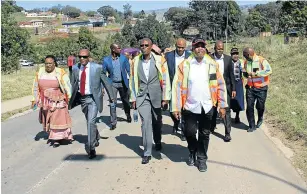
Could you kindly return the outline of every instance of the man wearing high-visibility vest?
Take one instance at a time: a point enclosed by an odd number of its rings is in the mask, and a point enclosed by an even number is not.
[[[245,48],[243,51],[243,55],[245,59],[244,64],[243,75],[247,78],[246,93],[247,108],[246,113],[249,124],[248,132],[253,132],[262,125],[263,120],[263,116],[265,108],[265,104],[269,82],[269,76],[272,72],[270,65],[267,60],[260,56],[256,55],[252,48]],[[256,108],[258,112],[258,118],[257,125],[255,125],[254,110],[254,106],[257,99]]]

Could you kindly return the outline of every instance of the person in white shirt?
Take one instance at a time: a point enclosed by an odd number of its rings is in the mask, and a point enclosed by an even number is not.
[[[171,111],[176,118],[180,120],[181,111],[185,122],[184,133],[186,137],[190,154],[187,164],[191,166],[195,165],[197,160],[197,166],[200,172],[205,172],[207,168],[206,162],[208,158],[207,154],[209,143],[212,118],[215,106],[219,107],[220,114],[222,118],[225,117],[225,108],[228,107],[226,100],[226,91],[225,82],[221,73],[219,72],[218,65],[210,56],[206,54],[205,46],[206,44],[205,40],[201,39],[194,39],[192,43],[193,49],[193,54],[187,59],[180,64],[174,78],[172,88],[172,100]],[[198,130],[198,139],[195,137]]]
[[[167,61],[171,85],[172,85],[173,79],[176,72],[180,63],[182,63],[183,60],[188,58],[190,56],[190,52],[186,51],[186,40],[182,38],[178,38],[176,42],[176,48],[174,51],[168,52],[165,54],[165,58],[166,60]],[[174,123],[173,128],[173,132],[176,133],[179,129],[179,124],[180,121],[176,119],[173,115],[174,114],[170,114],[172,119]],[[186,139],[182,132],[181,139],[183,141],[187,140]]]

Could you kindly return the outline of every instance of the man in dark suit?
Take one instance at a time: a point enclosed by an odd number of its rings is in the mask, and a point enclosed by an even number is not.
[[[179,64],[185,59],[186,59],[190,56],[190,52],[186,51],[186,40],[182,38],[179,38],[176,42],[176,49],[173,51],[166,53],[165,56],[167,62],[171,85],[172,85],[173,79],[176,72]],[[174,123],[173,130],[173,132],[177,132],[180,120],[176,119],[173,114],[170,114],[172,119]],[[182,132],[181,138],[183,142],[184,140],[185,142],[185,137]]]
[[[225,127],[225,136],[224,141],[227,142],[231,141],[231,135],[230,137],[231,127],[231,114],[230,109],[229,107],[231,98],[234,98],[236,95],[235,81],[232,63],[232,60],[230,56],[223,54],[224,50],[224,46],[223,41],[219,40],[215,43],[214,50],[215,51],[211,57],[219,64],[219,70],[221,74],[223,74],[224,79],[226,84],[227,94],[227,100],[228,108],[226,108],[226,117],[223,119]],[[211,127],[211,132],[215,132],[214,131],[216,127],[217,109],[215,109],[213,116]]]
[[[86,49],[81,49],[79,55],[80,63],[73,66],[72,71],[71,81],[72,89],[72,95],[71,99],[69,103],[69,109],[73,108],[77,105],[81,103],[81,107],[87,121],[88,141],[86,145],[85,144],[85,149],[89,156],[89,159],[95,158],[96,154],[95,147],[99,146],[99,142],[100,136],[98,130],[97,131],[96,119],[98,111],[102,112],[103,107],[102,102],[103,95],[102,94],[102,85],[104,86],[110,98],[110,102],[114,101],[115,97],[112,91],[112,86],[108,81],[107,77],[103,71],[101,65],[91,62],[89,62],[89,51]]]
[[[120,54],[121,50],[120,46],[114,43],[110,45],[111,53],[112,54],[108,56],[103,58],[103,63],[102,61],[103,69],[104,73],[108,72],[109,78],[111,79],[114,96],[117,98],[117,93],[119,92],[126,116],[127,116],[127,122],[130,123],[131,121],[130,110],[129,95],[129,82],[128,77],[130,77],[130,64],[126,56]],[[111,104],[110,104],[111,126],[111,130],[115,130],[117,122],[116,108],[117,100],[116,100]]]

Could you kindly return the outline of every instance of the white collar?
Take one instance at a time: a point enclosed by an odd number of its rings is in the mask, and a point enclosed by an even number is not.
[[[185,50],[182,56],[179,56],[177,52],[176,51],[175,49],[175,57],[182,58],[185,56]]]
[[[219,58],[217,58],[215,54],[214,52],[214,56],[216,60],[220,60],[224,58],[224,57],[223,53],[222,56]]]

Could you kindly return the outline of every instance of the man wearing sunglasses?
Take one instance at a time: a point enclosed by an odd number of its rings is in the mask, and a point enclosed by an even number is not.
[[[77,105],[81,103],[81,108],[86,118],[87,122],[88,141],[85,146],[85,149],[88,154],[89,159],[95,158],[96,154],[95,147],[99,146],[99,141],[100,137],[99,133],[97,129],[96,120],[98,111],[102,112],[103,107],[102,100],[103,97],[102,92],[102,84],[108,93],[111,104],[114,101],[115,97],[112,91],[112,87],[109,82],[107,77],[103,71],[101,65],[89,61],[89,51],[86,49],[81,49],[79,55],[80,63],[73,66],[71,79],[72,91],[72,96],[69,105],[69,109],[73,108]]]
[[[125,113],[127,117],[127,122],[130,123],[132,119],[131,120],[130,111],[129,92],[129,83],[128,78],[130,75],[130,64],[127,57],[125,55],[121,54],[121,47],[117,44],[114,43],[110,45],[111,53],[112,54],[108,56],[103,58],[102,67],[103,65],[103,70],[106,74],[107,71],[110,79],[111,79],[114,96],[117,98],[117,93],[121,94],[120,95],[121,100],[123,104]],[[115,100],[110,106],[111,124],[111,128],[109,129],[113,130],[116,128],[117,122],[116,108],[117,100]]]
[[[182,38],[179,38],[176,42],[176,49],[173,51],[166,53],[165,57],[166,57],[168,68],[169,70],[170,82],[172,86],[173,79],[176,72],[180,63],[185,59],[186,59],[190,56],[190,52],[186,51],[186,40]],[[174,123],[173,130],[174,134],[175,133],[177,132],[179,127],[180,121],[178,120],[171,114],[171,117]],[[182,133],[181,135],[181,140],[184,141],[186,140],[184,135]],[[183,133],[183,131],[180,132]]]
[[[214,50],[215,51],[211,57],[218,63],[220,72],[223,76],[226,84],[227,92],[227,104],[230,105],[230,100],[236,96],[235,81],[231,57],[228,55],[223,54],[224,50],[224,46],[223,41],[219,40],[215,43]],[[231,127],[231,116],[230,107],[226,108],[226,116],[223,120],[225,128],[225,134],[224,141],[227,142],[231,141],[231,135],[230,137]],[[211,132],[214,132],[216,125],[217,113],[217,109],[214,109],[214,111],[211,128]]]
[[[200,172],[205,172],[207,168],[206,162],[208,158],[207,154],[209,143],[210,129],[213,113],[215,106],[219,107],[220,114],[223,119],[225,116],[225,109],[227,106],[226,88],[223,76],[219,71],[219,66],[206,52],[206,43],[204,39],[199,38],[193,40],[192,43],[193,53],[179,65],[173,80],[172,91],[172,100],[171,111],[176,119],[180,120],[181,112],[185,121],[184,133],[186,137],[189,151],[190,151],[189,158],[187,164],[192,167],[196,164]],[[198,129],[198,139],[196,136]]]
[[[142,127],[141,125],[144,150],[144,154],[142,160],[142,164],[147,164],[151,158],[152,152],[152,136],[155,143],[155,149],[159,152],[162,148],[161,140],[162,136],[161,127],[162,129],[162,112],[161,107],[165,107],[170,99],[170,92],[171,90],[168,69],[166,61],[162,56],[151,53],[153,43],[150,38],[145,38],[140,41],[140,46],[142,54],[136,57],[135,58],[130,84],[131,93],[130,100],[134,109],[138,109],[142,122]]]

